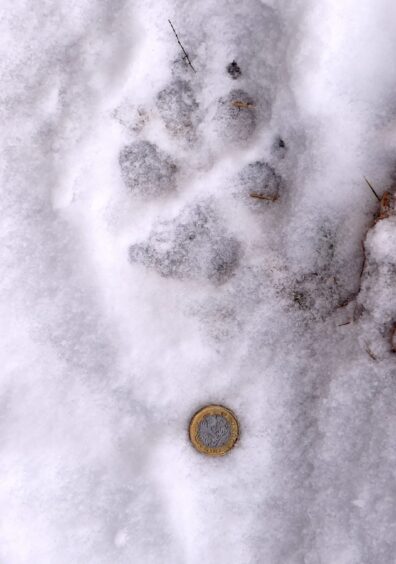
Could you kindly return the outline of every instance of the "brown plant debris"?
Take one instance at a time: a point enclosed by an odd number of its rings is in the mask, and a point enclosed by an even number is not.
[[[375,221],[376,222],[380,220],[388,218],[396,213],[396,199],[394,194],[388,191],[385,191],[381,198],[377,193],[372,185],[365,176],[364,179],[379,202],[380,204],[378,215],[376,216]]]
[[[246,102],[239,100],[235,100],[231,102],[231,104],[232,106],[238,109],[251,109],[255,108],[254,104],[247,102]]]
[[[383,195],[380,200],[380,210],[378,215],[377,220],[385,219],[395,214],[396,212],[396,202],[395,195],[387,191]]]
[[[272,195],[274,196],[268,195],[264,195],[257,192],[252,192],[248,195],[250,195],[250,197],[263,200],[271,201],[273,202],[277,200],[278,198],[278,196]]]

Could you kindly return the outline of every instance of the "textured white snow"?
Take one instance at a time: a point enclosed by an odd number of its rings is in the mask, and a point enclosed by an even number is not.
[[[379,204],[363,180],[366,175],[381,195],[394,182],[396,142],[396,6],[392,0],[272,0],[184,2],[180,0],[37,2],[3,0],[0,28],[1,216],[0,555],[3,564],[199,564],[394,564],[396,551],[396,371],[390,336],[396,321],[396,217],[373,221]],[[238,414],[241,438],[229,456],[213,459],[198,454],[189,443],[187,430],[191,414],[207,403],[222,403]],[[173,23],[197,73],[187,65],[167,19]],[[243,74],[234,81],[225,69],[235,58]],[[261,190],[270,200],[251,198],[249,191]],[[250,106],[241,110],[231,105],[236,97]],[[128,153],[134,160],[122,168]]]

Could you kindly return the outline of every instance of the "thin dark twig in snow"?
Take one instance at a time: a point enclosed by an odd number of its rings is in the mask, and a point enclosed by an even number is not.
[[[250,195],[250,197],[259,199],[264,200],[268,200],[273,202],[276,201],[278,197],[276,196],[271,196],[263,195],[259,193],[256,192],[252,192],[248,195]]]
[[[371,184],[365,176],[364,179],[370,188],[377,199],[379,201],[381,201],[381,199],[376,192]]]
[[[168,18],[168,21],[172,29],[181,48],[189,65],[196,74],[196,71],[191,62],[187,53],[179,39],[179,38],[173,25],[171,21]]]
[[[366,349],[365,349],[367,353],[370,357],[372,360],[377,361],[377,358],[371,350],[368,344],[366,342]]]

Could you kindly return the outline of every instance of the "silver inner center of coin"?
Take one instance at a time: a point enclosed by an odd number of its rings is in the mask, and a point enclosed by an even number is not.
[[[221,415],[206,415],[199,424],[198,433],[199,438],[203,445],[209,448],[213,448],[220,447],[227,443],[231,435],[231,427],[226,418]]]

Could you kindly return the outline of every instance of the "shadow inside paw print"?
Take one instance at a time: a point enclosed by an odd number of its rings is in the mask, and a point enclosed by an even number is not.
[[[145,197],[155,197],[171,191],[175,188],[175,177],[177,170],[176,166],[167,155],[154,144],[147,141],[137,141],[125,146],[121,151],[119,157],[122,178],[127,188],[133,193]]]
[[[309,312],[312,316],[324,319],[333,311],[341,305],[345,291],[337,276],[338,270],[341,265],[337,263],[335,254],[337,243],[337,237],[336,226],[321,225],[316,233],[316,238],[315,259],[312,270],[308,272],[301,271],[292,284],[289,296],[295,308],[304,311]]]
[[[241,252],[240,243],[232,236],[224,232],[212,207],[205,202],[192,207],[186,207],[175,220],[161,223],[150,235],[147,242],[133,245],[129,248],[129,258],[131,262],[141,264],[156,271],[163,277],[179,278],[206,279],[216,285],[221,285],[232,277],[239,264]]]
[[[214,117],[216,133],[225,140],[233,142],[245,142],[252,136],[256,128],[257,122],[256,105],[254,100],[248,93],[241,89],[234,89],[218,100],[216,113]]]
[[[256,161],[245,166],[238,175],[237,183],[240,188],[238,192],[244,201],[251,207],[262,207],[264,202],[274,202],[280,197],[282,189],[284,185],[283,181],[280,175],[276,173],[274,168],[264,161]]]
[[[191,86],[185,80],[176,79],[165,88],[158,94],[156,102],[157,108],[169,132],[175,136],[181,136],[189,140],[193,139],[198,120],[197,115],[198,106]]]

